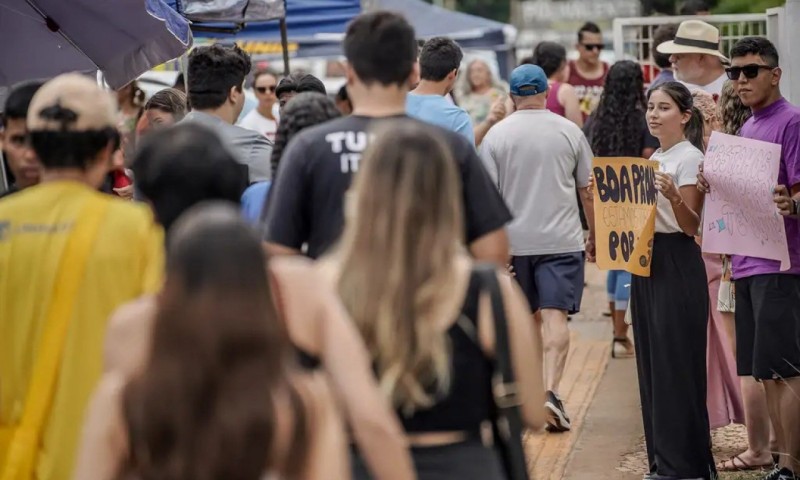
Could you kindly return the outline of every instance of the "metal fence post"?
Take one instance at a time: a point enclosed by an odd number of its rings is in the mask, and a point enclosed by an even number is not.
[[[800,104],[800,55],[790,53],[800,44],[800,31],[797,27],[800,23],[800,0],[787,0],[779,15],[779,26],[780,37],[776,45],[780,54],[783,73],[781,88],[783,95],[791,102],[796,105]]]

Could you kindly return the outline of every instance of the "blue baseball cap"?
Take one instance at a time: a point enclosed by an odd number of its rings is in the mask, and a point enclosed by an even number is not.
[[[524,64],[513,70],[510,77],[510,94],[522,97],[536,95],[543,93],[548,90],[548,80],[542,68],[536,65],[528,64]]]

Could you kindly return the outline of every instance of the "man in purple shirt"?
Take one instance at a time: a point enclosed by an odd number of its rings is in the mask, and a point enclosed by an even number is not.
[[[782,97],[779,86],[782,73],[778,63],[779,57],[774,45],[765,38],[748,37],[738,41],[731,51],[731,65],[726,71],[744,105],[751,108],[753,115],[742,128],[741,136],[782,145],[781,161],[775,194],[777,209],[784,217],[791,267],[786,271],[780,272],[780,262],[767,259],[733,255],[732,260],[737,299],[736,312],[737,369],[740,376],[752,376],[764,383],[770,417],[775,430],[780,458],[779,465],[764,480],[800,480],[800,221],[797,217],[797,201],[800,196],[800,109]],[[700,176],[698,185],[703,192],[708,190],[709,184]]]

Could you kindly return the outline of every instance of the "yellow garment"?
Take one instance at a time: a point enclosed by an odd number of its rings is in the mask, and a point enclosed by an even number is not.
[[[146,207],[134,205],[94,191],[87,186],[71,182],[53,182],[30,188],[0,201],[0,428],[5,430],[18,424],[23,410],[33,364],[36,358],[61,256],[76,216],[82,211],[87,202],[109,202],[108,207],[83,277],[65,341],[62,360],[49,418],[43,431],[35,479],[40,480],[70,479],[86,405],[100,375],[102,366],[102,349],[107,320],[116,307],[143,294],[158,291],[163,271],[163,235]]]

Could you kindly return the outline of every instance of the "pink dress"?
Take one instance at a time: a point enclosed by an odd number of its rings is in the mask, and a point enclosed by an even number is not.
[[[712,430],[726,426],[732,423],[744,424],[744,410],[741,395],[740,382],[736,370],[736,364],[730,339],[725,326],[726,319],[733,313],[722,313],[717,310],[717,302],[722,274],[722,260],[720,255],[703,253],[703,257],[707,273],[710,302],[708,329],[707,368],[707,404],[710,426]]]

